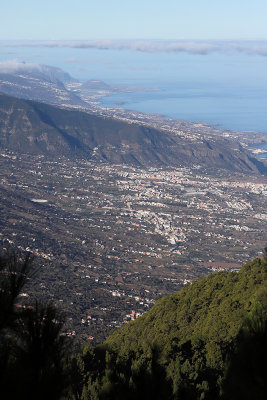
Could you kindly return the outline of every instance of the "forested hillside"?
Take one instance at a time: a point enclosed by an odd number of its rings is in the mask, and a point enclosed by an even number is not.
[[[238,273],[219,272],[192,283],[176,294],[160,299],[150,311],[140,318],[114,332],[103,345],[93,351],[89,347],[84,349],[83,366],[89,376],[88,387],[84,386],[84,399],[90,398],[96,389],[100,399],[216,399],[220,398],[231,399],[263,399],[266,394],[266,364],[264,360],[266,356],[267,270],[267,259],[257,259],[242,268]]]
[[[253,306],[257,302],[262,303],[267,292],[262,285],[266,277],[266,266],[259,258],[242,268],[239,272],[221,272],[207,276],[188,285],[177,293],[160,299],[152,309],[142,317],[112,334],[106,343],[114,349],[121,349],[124,345],[128,348],[133,348],[137,345],[146,348],[148,344],[155,344],[163,348],[171,341],[181,344],[188,340],[222,341],[231,339],[236,336],[241,326],[243,319],[247,312],[251,311]]]
[[[0,387],[4,398],[9,399],[99,400],[142,399],[176,400],[184,399],[201,400],[205,399],[238,400],[265,400],[267,392],[267,368],[266,364],[267,350],[267,258],[257,259],[246,265],[238,272],[212,274],[190,284],[176,294],[160,299],[151,310],[141,317],[113,332],[105,343],[94,348],[88,343],[80,353],[62,333],[63,318],[51,304],[45,305],[37,302],[18,309],[17,300],[27,279],[34,280],[31,257],[0,257],[0,332]]]

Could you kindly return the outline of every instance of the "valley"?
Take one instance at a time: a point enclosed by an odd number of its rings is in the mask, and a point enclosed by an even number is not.
[[[100,343],[111,329],[139,316],[149,309],[159,297],[177,291],[187,283],[211,272],[221,270],[236,270],[249,259],[256,257],[265,246],[267,218],[267,181],[263,175],[255,174],[249,175],[218,170],[215,175],[201,167],[147,168],[71,159],[64,157],[53,158],[1,150],[0,154],[1,230],[1,247],[7,250],[11,248],[33,253],[40,268],[38,275],[29,285],[23,299],[33,300],[35,296],[56,302],[67,316],[66,334],[76,337],[82,342],[90,340],[94,343]]]
[[[78,82],[59,69],[41,65],[38,70],[30,73],[0,74],[0,97],[0,241],[3,252],[12,250],[32,253],[40,269],[39,274],[26,287],[18,307],[23,307],[37,297],[46,302],[52,300],[62,311],[66,318],[64,334],[76,339],[80,344],[90,341],[93,345],[103,342],[111,330],[141,316],[162,296],[178,291],[185,285],[202,276],[221,270],[238,270],[245,262],[258,256],[266,245],[267,199],[266,161],[255,157],[257,146],[266,141],[266,136],[253,132],[239,132],[221,131],[212,125],[167,119],[159,115],[149,115],[121,109],[102,109],[99,104],[101,97],[115,91],[131,89],[109,86],[100,81]]]

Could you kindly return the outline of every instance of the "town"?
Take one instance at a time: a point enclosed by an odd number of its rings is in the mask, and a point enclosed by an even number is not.
[[[218,270],[237,270],[245,263],[258,256],[266,245],[267,210],[267,178],[258,174],[247,175],[219,170],[214,174],[196,165],[189,168],[150,168],[144,169],[123,165],[113,165],[82,160],[70,160],[66,158],[50,159],[43,156],[22,155],[14,152],[1,150],[0,155],[1,172],[0,177],[1,206],[0,239],[2,251],[13,249],[23,252],[31,252],[40,268],[38,274],[27,286],[20,306],[36,296],[44,301],[53,300],[66,315],[65,335],[78,336],[81,341],[101,342],[110,330],[140,316],[152,306],[159,297],[175,292],[199,277]]]

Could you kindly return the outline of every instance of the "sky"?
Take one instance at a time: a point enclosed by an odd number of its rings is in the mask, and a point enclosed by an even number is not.
[[[109,39],[187,39],[202,40],[215,39],[230,40],[234,39],[249,40],[267,40],[267,26],[266,22],[267,10],[267,0],[145,0],[48,0],[44,1],[28,0],[1,1],[0,28],[0,40],[86,40]]]

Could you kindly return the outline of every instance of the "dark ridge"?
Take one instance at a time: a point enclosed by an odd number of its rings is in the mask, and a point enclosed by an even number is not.
[[[200,138],[196,141],[188,134],[184,136],[179,136],[172,133],[135,123],[130,123],[106,117],[98,116],[79,111],[70,111],[42,103],[14,98],[4,95],[0,95],[0,147],[23,153],[42,154],[54,157],[62,156],[100,160],[110,163],[118,163],[144,167],[174,167],[198,165],[205,168],[220,168],[247,173],[265,173],[267,169],[264,164],[254,158],[241,146],[235,142],[224,138],[214,137],[211,142]]]

